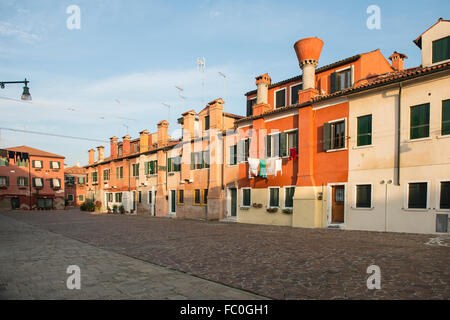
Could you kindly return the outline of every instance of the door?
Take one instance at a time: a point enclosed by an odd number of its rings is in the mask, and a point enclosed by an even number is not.
[[[172,213],[176,213],[176,192],[175,190],[171,190],[170,193],[170,212]]]
[[[133,200],[132,205],[132,210],[135,211],[136,211],[136,191],[132,191],[132,195],[133,197],[132,202]]]
[[[44,198],[44,203],[45,209],[50,210],[53,208],[53,199],[50,199],[46,198],[45,200]]]
[[[19,209],[20,207],[20,201],[18,197],[15,197],[11,199],[11,205],[13,210],[15,209]]]
[[[336,186],[332,186],[332,193],[331,214],[331,222],[334,223],[344,223],[344,219],[345,191],[345,186],[343,185],[338,185]]]
[[[236,217],[237,215],[237,189],[235,188],[231,188],[230,190],[230,194],[231,200],[230,198],[231,204],[231,209],[230,211],[231,217]]]

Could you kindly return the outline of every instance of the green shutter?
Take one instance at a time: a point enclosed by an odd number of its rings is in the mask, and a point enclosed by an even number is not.
[[[172,158],[168,158],[167,171],[168,172],[172,172]]]
[[[450,59],[450,36],[437,40],[433,41],[432,46],[432,51],[433,49],[432,56],[432,63],[435,63],[449,59]]]
[[[337,74],[338,73],[334,72],[330,74],[330,93],[333,93],[337,91]]]
[[[450,99],[446,100],[445,99],[442,103],[442,135],[446,135],[450,134]]]
[[[358,117],[357,120],[357,146],[371,145],[372,141],[371,132],[372,134],[372,118],[371,114],[366,116]]]
[[[195,153],[191,153],[191,158],[190,169],[193,170],[195,169]]]
[[[280,156],[283,157],[287,156],[287,142],[286,140],[287,134],[283,132],[283,133],[280,134],[280,144],[279,142],[280,150]]]
[[[415,139],[429,137],[429,115],[430,117],[429,108],[429,104],[420,105],[411,107],[410,131],[410,138]]]
[[[325,123],[323,127],[323,150],[326,151],[331,149],[331,124],[327,123]]]
[[[269,135],[266,135],[265,137],[266,153],[266,157],[271,157],[271,139],[272,141],[271,137],[273,136]]]

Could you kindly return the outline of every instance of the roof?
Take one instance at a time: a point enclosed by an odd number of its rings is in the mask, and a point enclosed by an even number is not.
[[[65,157],[57,154],[51,153],[38,149],[23,145],[24,146],[19,146],[7,148],[6,149],[10,151],[20,152],[24,152],[29,154],[29,155],[42,157],[59,158],[65,159]]]
[[[436,25],[441,22],[443,21],[446,22],[450,22],[450,20],[446,20],[442,18],[439,18],[437,22],[435,23],[422,33],[419,37],[412,41],[421,49],[422,47],[421,39],[423,35]]]
[[[64,173],[69,174],[85,174],[86,170],[85,168],[76,166],[72,166],[72,167],[65,168]]]
[[[257,116],[246,117],[235,121],[235,124],[264,117],[265,116],[310,105],[315,102],[318,102],[354,93],[361,92],[372,89],[395,83],[424,76],[443,71],[450,70],[450,62],[448,62],[428,67],[417,67],[399,71],[395,71],[380,75],[376,77],[372,77],[365,82],[353,87],[327,95],[319,95],[304,103],[291,105],[276,109]]]
[[[344,65],[357,60],[363,55],[372,52],[377,51],[378,49],[367,52],[355,55],[335,62],[321,67],[316,69],[316,74],[327,71],[334,68]],[[291,82],[300,80],[302,79],[302,75],[298,75],[298,76],[293,77],[279,82],[273,83],[268,87],[271,88],[283,85]],[[245,96],[251,95],[257,93],[257,90],[253,90],[246,93]]]

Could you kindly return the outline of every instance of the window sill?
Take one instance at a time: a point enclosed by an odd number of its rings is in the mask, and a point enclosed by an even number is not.
[[[348,149],[346,148],[341,148],[339,149],[331,149],[326,151],[327,153],[330,152],[334,152],[345,151]]]
[[[237,167],[237,164],[230,164],[226,166],[228,167],[227,168]]]
[[[367,145],[359,146],[352,147],[353,150],[362,149],[371,148],[375,145],[372,144],[371,145]]]
[[[424,141],[431,140],[433,138],[431,137],[423,137],[425,138],[409,139],[405,140],[402,142],[407,143],[413,142]]]
[[[419,212],[427,212],[431,210],[431,208],[419,208],[421,209],[417,208],[402,208],[403,211]]]
[[[445,134],[447,135],[440,135],[436,136],[437,139],[441,139],[450,138],[450,134]]]
[[[450,209],[443,209],[437,208],[435,209],[437,213],[438,212],[450,213]]]
[[[374,210],[374,207],[368,207],[370,208],[362,207],[353,207],[352,205],[351,209],[354,210],[369,211]]]

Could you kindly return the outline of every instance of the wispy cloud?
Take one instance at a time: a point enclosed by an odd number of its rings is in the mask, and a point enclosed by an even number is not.
[[[12,37],[24,42],[29,43],[33,43],[40,40],[41,38],[39,35],[22,30],[21,30],[9,23],[5,22],[0,22],[0,36]]]

